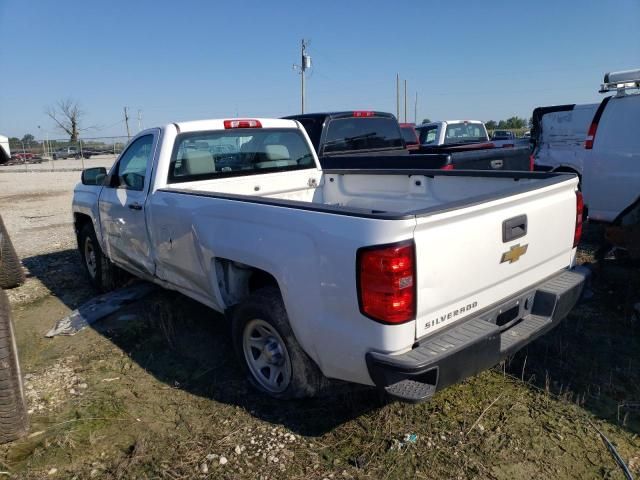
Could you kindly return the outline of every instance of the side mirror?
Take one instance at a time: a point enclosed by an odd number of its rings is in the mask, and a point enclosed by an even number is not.
[[[95,167],[83,170],[81,174],[81,180],[82,184],[87,185],[98,186],[103,184],[105,177],[106,179],[107,172],[105,167]]]

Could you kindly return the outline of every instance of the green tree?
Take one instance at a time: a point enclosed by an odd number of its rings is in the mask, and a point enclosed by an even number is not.
[[[31,134],[27,133],[22,137],[21,142],[26,146],[31,146],[35,141],[35,137]]]
[[[425,123],[431,123],[431,120],[428,118],[426,118],[422,120],[423,125]]]
[[[497,124],[494,120],[490,120],[486,122],[485,121],[485,125],[487,129],[488,130],[494,130],[496,129],[498,125]]]

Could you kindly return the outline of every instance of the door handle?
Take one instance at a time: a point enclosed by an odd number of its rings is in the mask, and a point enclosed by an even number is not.
[[[138,203],[133,203],[128,205],[128,208],[134,210],[142,210],[142,205]]]
[[[503,160],[497,159],[498,160],[493,160],[489,163],[491,163],[491,167],[495,169],[498,169],[503,167]]]

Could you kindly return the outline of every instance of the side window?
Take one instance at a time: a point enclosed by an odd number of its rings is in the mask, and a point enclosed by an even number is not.
[[[120,159],[116,172],[117,179],[116,186],[139,191],[143,190],[147,166],[151,158],[153,142],[153,135],[146,135],[135,140],[124,153]]]
[[[435,142],[438,128],[438,126],[420,129],[419,139],[421,144],[429,144]]]

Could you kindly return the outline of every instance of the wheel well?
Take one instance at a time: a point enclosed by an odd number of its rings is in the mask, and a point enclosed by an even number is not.
[[[92,224],[92,220],[90,216],[85,214],[78,213],[74,213],[74,227],[76,234],[77,236],[86,223],[91,224]]]
[[[215,261],[215,267],[218,285],[224,302],[228,307],[236,304],[243,298],[257,290],[269,286],[273,286],[279,289],[278,283],[275,277],[267,271],[248,265],[226,259],[217,258]]]
[[[261,269],[253,268],[251,276],[249,277],[248,288],[250,293],[252,293],[258,289],[263,288],[269,286],[273,286],[279,288],[277,281],[271,274]]]

